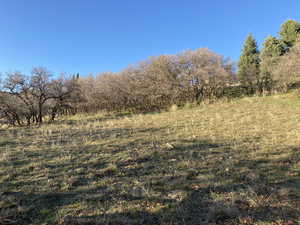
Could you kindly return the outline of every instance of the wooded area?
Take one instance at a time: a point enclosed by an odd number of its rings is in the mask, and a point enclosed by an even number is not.
[[[300,25],[297,21],[289,20],[281,25],[278,38],[271,36],[267,37],[260,52],[254,38],[251,34],[246,38],[238,65],[237,73],[233,62],[205,48],[184,51],[175,55],[162,55],[142,61],[117,73],[108,72],[102,73],[96,76],[82,77],[78,75],[62,75],[58,77],[53,76],[46,68],[34,68],[29,76],[19,72],[7,73],[1,81],[0,98],[0,117],[2,122],[12,125],[29,125],[35,123],[42,123],[45,117],[48,121],[52,121],[59,115],[74,114],[78,112],[90,113],[102,110],[111,111],[147,112],[169,109],[173,104],[181,106],[188,102],[194,102],[199,103],[205,100],[212,100],[224,97],[229,98],[238,96],[255,94],[262,95],[271,94],[275,92],[285,92],[300,80],[300,44],[299,39]]]

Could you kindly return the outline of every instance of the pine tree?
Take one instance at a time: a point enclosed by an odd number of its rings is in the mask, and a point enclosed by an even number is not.
[[[285,52],[285,46],[284,42],[272,36],[268,36],[265,40],[263,44],[263,48],[260,55],[260,59],[261,63],[260,68],[259,91],[262,92],[268,91],[269,92],[271,91],[273,84],[272,71],[273,67],[277,64],[278,61],[280,56],[282,56]]]
[[[253,88],[257,85],[259,76],[259,65],[260,67],[259,51],[256,42],[254,38],[250,33],[245,41],[242,51],[238,64],[238,71],[237,75],[239,80],[241,84],[249,87],[253,90]]]
[[[293,46],[294,42],[298,39],[300,38],[300,23],[294,20],[288,20],[282,24],[279,33],[281,39],[286,45],[287,49],[288,49]]]

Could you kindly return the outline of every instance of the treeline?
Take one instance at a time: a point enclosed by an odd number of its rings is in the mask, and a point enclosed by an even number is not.
[[[148,112],[167,108],[173,104],[180,105],[190,101],[195,101],[199,102],[208,98],[217,98],[222,96],[224,92],[224,88],[232,84],[234,79],[233,64],[229,61],[207,49],[199,49],[194,51],[185,51],[176,55],[162,55],[157,57],[153,57],[134,66],[129,67],[118,73],[105,73],[101,74],[96,77],[90,77],[83,79],[79,79],[86,102],[87,103],[81,105],[81,110],[86,112],[102,110],[117,111]]]
[[[254,37],[250,34],[247,38],[243,47],[240,59],[238,63],[238,69],[236,74],[233,63],[229,60],[207,49],[201,49],[185,51],[175,55],[164,55],[150,58],[126,69],[118,73],[104,73],[94,77],[79,79],[86,102],[80,106],[80,110],[86,112],[102,110],[115,111],[122,111],[145,112],[159,110],[167,108],[174,104],[181,105],[187,102],[201,102],[208,99],[214,99],[222,97],[232,97],[256,94],[263,95],[286,91],[292,86],[299,81],[300,65],[300,24],[296,21],[292,20],[288,20],[281,25],[278,37],[270,36],[266,38],[260,51]]]
[[[287,91],[292,86],[299,81],[300,73],[300,23],[293,20],[288,20],[280,26],[279,37],[269,36],[264,41],[261,51],[259,51],[256,41],[251,34],[246,39],[238,65],[237,77],[241,85],[247,88],[248,94],[258,93],[259,94],[269,94],[280,91]]]
[[[77,112],[96,112],[100,110],[113,111],[148,112],[166,109],[173,105],[183,105],[188,102],[199,102],[225,97],[231,98],[236,96],[256,94],[269,94],[280,91],[286,91],[292,86],[299,81],[300,73],[300,24],[293,20],[288,20],[281,26],[278,37],[271,36],[267,37],[260,52],[254,38],[251,34],[246,39],[238,65],[237,73],[235,72],[234,65],[231,61],[205,48],[185,51],[174,55],[164,55],[153,57],[129,67],[118,73],[106,72],[97,76],[79,77],[79,75],[63,76],[53,79],[50,72],[44,68],[36,68],[27,76],[19,72],[8,73],[0,83],[0,120],[13,125],[29,125],[35,123],[42,123],[46,117],[47,121],[53,121],[58,115],[73,114]]]

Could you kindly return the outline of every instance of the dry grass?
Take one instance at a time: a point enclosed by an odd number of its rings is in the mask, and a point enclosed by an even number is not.
[[[300,100],[295,92],[289,94],[267,97],[246,98],[229,102],[221,102],[194,108],[187,107],[183,109],[160,113],[130,116],[80,115],[37,128],[0,129],[0,224],[15,224],[19,225],[40,224],[62,224],[66,225],[85,224],[181,224],[185,225],[212,224],[278,224],[300,224]]]

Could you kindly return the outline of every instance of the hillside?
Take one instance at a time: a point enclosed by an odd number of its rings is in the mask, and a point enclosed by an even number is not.
[[[191,224],[300,224],[300,104],[299,93],[292,92],[287,94],[264,97],[249,97],[228,102],[221,102],[158,113],[139,115],[78,115],[38,127],[0,129],[0,224],[16,224],[20,225],[39,224],[63,224],[67,225],[84,224]]]

